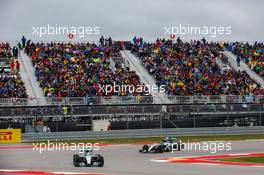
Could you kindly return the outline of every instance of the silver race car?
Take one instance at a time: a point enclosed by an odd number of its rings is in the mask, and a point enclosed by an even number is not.
[[[83,166],[92,167],[92,166],[103,167],[104,165],[104,157],[99,154],[94,154],[92,149],[87,149],[85,150],[80,150],[78,154],[73,155],[73,163],[75,167]]]
[[[166,137],[165,139],[160,142],[162,143],[150,145],[144,145],[143,148],[138,151],[141,153],[158,153],[169,152],[173,151],[180,150],[184,149],[184,144],[182,144],[181,140],[176,139],[178,138],[172,137]]]

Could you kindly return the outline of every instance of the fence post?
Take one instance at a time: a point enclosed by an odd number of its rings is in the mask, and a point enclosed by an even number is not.
[[[127,109],[128,105],[125,110],[126,116],[126,127],[128,131],[129,127],[129,120],[128,122],[129,116],[127,114]]]
[[[194,121],[193,125],[195,129],[196,127],[196,119],[195,112],[193,116],[195,116],[193,118],[193,123]]]
[[[262,126],[262,118],[261,113],[259,114],[260,120],[260,126]]]
[[[160,129],[164,128],[163,127],[163,116],[162,105],[158,106],[160,107]]]

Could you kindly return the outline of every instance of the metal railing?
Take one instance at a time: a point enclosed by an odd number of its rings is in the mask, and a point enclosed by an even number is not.
[[[202,103],[263,103],[264,101],[264,95],[252,96],[248,95],[244,96],[232,95],[212,95],[210,96],[169,96],[169,99],[175,104],[183,104]]]
[[[42,106],[42,101],[45,100],[47,101],[47,105],[107,105],[114,104],[112,105],[119,104],[160,104],[154,101],[154,97],[150,96],[143,96],[139,97],[129,96],[122,96],[124,97],[119,96],[101,97],[72,97],[52,98],[46,97],[48,98],[0,98],[0,106]],[[246,96],[226,95],[222,95],[218,96],[212,95],[214,96],[169,96],[170,101],[166,104],[192,104],[223,103],[264,103],[264,95],[252,96]]]
[[[165,112],[168,115],[199,115],[208,114],[213,115],[217,114],[218,115],[222,114],[227,115],[237,115],[242,114],[240,115],[260,114],[264,114],[264,103],[230,103],[226,104],[222,103],[217,103],[213,104],[168,104],[164,105],[158,104],[127,104],[105,105],[86,105],[66,106],[62,105],[44,106],[21,106],[15,107],[5,106],[7,107],[2,106],[0,109],[0,117],[4,117],[27,116],[44,116],[48,117],[61,116],[110,116],[117,115],[121,116],[132,115],[145,115],[152,116],[156,115],[158,116]]]

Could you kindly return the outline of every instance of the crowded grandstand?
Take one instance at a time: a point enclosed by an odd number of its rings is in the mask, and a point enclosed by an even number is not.
[[[99,85],[114,84],[123,85],[123,84],[136,86],[141,83],[137,72],[129,70],[129,66],[122,64],[115,64],[114,68],[110,66],[110,57],[122,57],[120,51],[125,49],[124,42],[114,41],[110,38],[105,40],[102,35],[99,44],[91,43],[38,43],[22,41],[22,47],[20,43],[12,49],[8,43],[1,43],[1,98],[8,98],[12,97],[23,98],[27,98],[25,88],[19,74],[20,61],[16,58],[18,54],[16,50],[24,48],[25,53],[30,57],[34,67],[35,75],[46,97],[88,97],[105,95],[110,96],[114,95],[121,96],[145,96],[144,92],[138,94],[132,91],[105,94],[100,92]],[[176,41],[164,39],[158,39],[152,43],[145,43],[141,46],[136,43],[130,43],[132,52],[140,59],[142,64],[155,79],[158,85],[164,85],[167,95],[183,96],[224,95],[261,95],[264,93],[260,83],[253,79],[244,71],[236,71],[232,68],[221,70],[216,61],[217,58],[225,57],[223,50],[230,50],[246,63],[257,73],[262,76],[263,55],[262,44],[255,43],[253,45],[238,43],[231,43],[209,42],[204,39],[184,43],[179,37]]]
[[[2,115],[8,117],[9,115],[22,116],[19,120],[2,121],[3,128],[11,125],[16,126],[22,123],[24,132],[46,130],[46,125],[51,126],[51,131],[79,130],[92,129],[90,124],[93,119],[103,119],[111,122],[107,125],[111,129],[167,127],[217,126],[258,125],[262,122],[261,116],[258,112],[263,110],[263,80],[262,74],[263,56],[262,43],[255,43],[251,45],[247,43],[210,42],[205,39],[184,41],[180,38],[171,39],[159,38],[154,42],[145,42],[142,37],[135,37],[130,41],[116,41],[103,36],[96,42],[34,42],[23,36],[20,42],[12,45],[8,43],[1,43],[0,53],[1,57],[1,72],[0,91]],[[144,73],[133,67],[135,59],[141,63],[135,66],[146,70],[149,76],[153,78],[157,92],[152,92],[145,79]],[[262,81],[259,81],[246,70],[240,69],[240,61],[246,64],[257,76],[261,77]],[[44,94],[41,98],[34,96],[30,96],[31,91],[25,87],[34,89],[39,85],[40,92],[36,94]],[[32,67],[34,77],[28,78],[30,70],[25,67],[26,62]],[[234,65],[226,52],[233,53],[236,59]],[[199,116],[194,124],[188,121],[194,119],[195,115]],[[205,122],[208,115],[213,117],[211,122]],[[112,86],[127,87],[118,89],[108,88]],[[126,52],[130,52],[132,59],[127,58]],[[226,121],[226,116],[231,117],[233,121]],[[25,120],[24,116],[29,114],[30,118]],[[126,115],[131,115],[132,119],[127,119]],[[232,116],[237,111],[240,115]],[[69,115],[75,118],[64,118]],[[27,82],[29,79],[37,83]],[[92,120],[85,116],[93,116]],[[161,115],[164,121],[161,125]],[[52,118],[60,115],[59,119]],[[9,107],[14,104],[16,108]],[[136,87],[141,87],[139,92]],[[249,116],[247,112],[253,112]]]

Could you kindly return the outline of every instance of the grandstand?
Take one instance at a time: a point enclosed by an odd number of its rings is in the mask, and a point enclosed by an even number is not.
[[[155,78],[159,85],[165,85],[167,93],[171,95],[184,95],[182,96],[196,95],[262,95],[264,92],[259,83],[250,78],[246,72],[242,71],[237,72],[231,69],[227,69],[222,71],[216,61],[217,57],[219,57],[224,48],[218,43],[209,43],[204,40],[203,41],[183,42],[178,38],[177,42],[173,44],[171,40],[157,40],[156,43],[147,44],[142,48],[134,48],[135,52],[139,57],[146,68]]]
[[[103,93],[99,86],[111,85],[115,84],[119,85],[123,84],[137,86],[140,82],[138,75],[134,72],[126,68],[119,64],[115,64],[115,67],[111,71],[110,64],[110,57],[120,57],[120,47],[118,43],[102,45],[98,46],[98,45],[86,43],[76,44],[51,43],[45,44],[35,44],[33,43],[25,48],[26,53],[31,56],[34,67],[36,77],[44,91],[45,96],[50,97],[63,97],[108,96],[116,95],[121,96],[138,96],[136,95],[145,96],[144,92],[138,95],[135,91],[131,93],[130,91],[121,91],[117,93],[113,92]]]
[[[20,71],[20,64],[18,60],[17,59],[17,55],[15,52],[16,48],[13,48],[13,56],[9,43],[0,43],[0,64],[1,68],[0,81],[0,98],[27,98],[26,90],[24,84],[24,83],[21,78],[19,73]]]
[[[239,59],[246,63],[249,67],[251,69],[263,78],[264,78],[264,47],[263,43],[258,43],[256,42],[253,44],[238,42],[234,42],[236,43],[231,43],[226,45],[227,49],[239,57]]]
[[[52,42],[44,43],[34,42],[24,39],[12,48],[8,43],[0,44],[1,77],[0,82],[0,127],[5,129],[9,126],[20,127],[25,132],[42,132],[44,127],[49,126],[52,131],[66,131],[91,130],[93,120],[106,120],[110,122],[112,129],[192,127],[257,126],[263,125],[264,98],[263,75],[263,44],[257,43],[253,45],[238,43],[209,42],[204,39],[200,40],[182,41],[179,37],[175,40],[159,39],[151,43],[143,43],[139,40],[135,42],[114,41],[110,38],[101,37],[98,43],[74,43]],[[249,69],[240,65],[240,59],[249,66]],[[161,87],[166,89],[162,92]],[[116,91],[114,87],[118,87]]]

